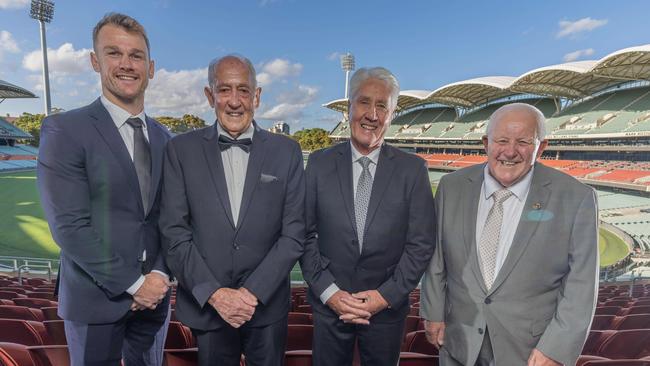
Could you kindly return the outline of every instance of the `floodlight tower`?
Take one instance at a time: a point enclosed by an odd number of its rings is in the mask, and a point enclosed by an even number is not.
[[[49,115],[51,111],[51,104],[49,78],[47,52],[45,29],[45,23],[50,23],[53,17],[54,9],[54,2],[49,0],[32,0],[31,3],[30,17],[39,21],[40,25],[40,36],[42,53],[43,69],[43,79],[45,102],[45,116]]]
[[[343,69],[345,72],[345,76],[346,80],[345,85],[345,98],[347,99],[348,98],[349,86],[349,73],[355,69],[355,61],[354,56],[350,53],[349,52],[340,57],[342,70]]]

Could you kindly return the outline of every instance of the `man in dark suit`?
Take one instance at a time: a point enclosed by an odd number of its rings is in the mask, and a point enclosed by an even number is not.
[[[421,315],[425,320],[425,330],[431,343],[442,347],[440,354],[441,366],[475,365],[482,366],[504,366],[515,365],[544,366],[575,365],[588,333],[597,298],[598,276],[598,218],[595,191],[566,174],[536,162],[546,146],[544,116],[536,107],[521,103],[512,103],[499,108],[490,117],[483,141],[487,156],[487,163],[468,167],[444,176],[436,192],[436,213],[438,227],[436,251],[422,283]]]
[[[154,66],[149,54],[149,45],[144,28],[134,18],[115,13],[106,15],[96,26],[93,33],[92,67],[101,75],[102,96],[88,106],[50,116],[43,121],[37,171],[42,204],[54,239],[61,249],[61,259],[59,291],[59,315],[63,318],[72,365],[119,365],[122,357],[126,365],[162,365],[162,351],[169,300],[168,291],[170,285],[163,256],[159,255],[160,239],[157,223],[159,212],[159,187],[164,146],[169,137],[167,130],[144,113],[144,92],[154,73]],[[161,335],[154,344],[155,334]]]
[[[213,126],[174,137],[167,146],[164,162],[164,178],[161,208],[161,225],[168,264],[179,283],[176,304],[176,316],[191,328],[197,340],[200,365],[239,365],[241,353],[245,355],[247,365],[282,365],[287,333],[287,317],[290,301],[289,272],[302,253],[304,238],[304,181],[302,153],[298,144],[285,136],[273,134],[260,128],[253,119],[255,108],[259,105],[261,90],[257,85],[254,67],[248,59],[237,55],[229,55],[211,62],[208,71],[209,86],[205,88],[206,97],[216,112],[217,119]]]
[[[357,339],[363,365],[397,365],[405,318],[409,310],[408,294],[416,287],[434,250],[434,205],[426,164],[421,158],[401,151],[384,143],[383,139],[396,108],[399,86],[395,77],[385,68],[363,68],[356,71],[350,82],[349,114],[351,135],[350,141],[311,154],[306,171],[306,209],[307,239],[301,265],[304,277],[310,287],[309,300],[314,310],[314,336],[313,355],[314,365],[321,366],[327,365],[338,366],[351,365],[354,346]]]

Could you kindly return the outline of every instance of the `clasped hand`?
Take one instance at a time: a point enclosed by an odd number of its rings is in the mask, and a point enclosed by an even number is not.
[[[226,288],[221,288],[213,293],[208,302],[228,324],[235,328],[238,328],[251,319],[255,311],[258,301],[256,297],[249,291],[246,288],[242,287],[238,289]]]
[[[388,304],[381,294],[376,290],[369,290],[351,294],[346,291],[338,290],[328,300],[326,304],[339,316],[339,319],[346,323],[357,324],[364,324],[366,325],[370,323],[370,318],[377,313],[388,307]]]
[[[145,275],[145,279],[143,283],[133,296],[133,302],[130,309],[134,311],[148,309],[154,310],[157,306],[165,297],[171,285],[171,284],[168,278],[159,273],[153,272]]]

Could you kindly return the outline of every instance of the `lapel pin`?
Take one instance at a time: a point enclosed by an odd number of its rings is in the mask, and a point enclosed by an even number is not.
[[[540,202],[535,202],[537,203],[533,203],[532,207],[534,210],[538,210],[541,209],[542,205]]]

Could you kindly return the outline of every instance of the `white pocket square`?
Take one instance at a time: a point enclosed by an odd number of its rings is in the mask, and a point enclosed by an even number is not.
[[[280,180],[276,177],[276,176],[264,174],[262,173],[261,175],[260,182],[264,183],[268,183]]]

